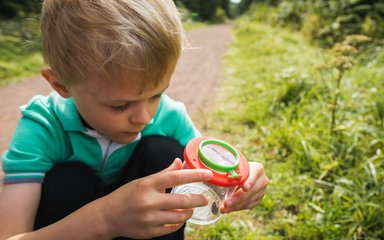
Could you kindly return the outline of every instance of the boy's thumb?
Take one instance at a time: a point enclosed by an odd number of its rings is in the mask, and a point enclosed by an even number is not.
[[[176,158],[171,165],[167,168],[162,171],[170,171],[179,170],[183,168],[183,164],[181,160],[182,159]]]

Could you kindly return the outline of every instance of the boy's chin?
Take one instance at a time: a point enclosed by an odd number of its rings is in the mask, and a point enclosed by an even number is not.
[[[110,139],[117,143],[122,144],[128,144],[133,142],[137,139],[139,134],[130,134],[128,135],[127,133],[127,135],[115,137],[113,137]]]

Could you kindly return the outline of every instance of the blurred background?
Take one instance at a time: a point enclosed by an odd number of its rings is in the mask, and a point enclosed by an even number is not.
[[[284,26],[303,32],[309,40],[328,48],[348,35],[359,33],[367,36],[376,41],[382,39],[384,30],[383,15],[384,9],[382,1],[374,0],[311,0],[305,1],[281,0],[174,0],[183,13],[184,20],[187,25],[193,22],[218,23],[234,19],[250,9],[252,4],[259,4],[269,11],[263,11],[263,15],[258,14],[258,18],[273,25]],[[17,78],[21,78],[32,74],[41,67],[42,63],[40,55],[39,29],[38,18],[41,6],[41,0],[0,0],[0,84],[4,84]]]
[[[204,227],[187,225],[187,239],[384,239],[384,28],[384,1],[378,0],[174,0],[182,13],[185,26],[188,31],[223,23],[232,25],[231,33],[233,38],[224,58],[223,78],[217,100],[210,110],[199,116],[198,124],[206,135],[216,136],[234,144],[245,153],[249,160],[262,162],[271,181],[266,195],[260,205],[254,209],[226,215],[217,223]],[[0,8],[0,86],[36,76],[43,64],[40,52],[39,17],[41,2],[34,0],[1,0]]]

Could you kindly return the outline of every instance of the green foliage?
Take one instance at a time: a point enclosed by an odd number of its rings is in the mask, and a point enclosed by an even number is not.
[[[204,0],[175,0],[176,5],[180,8],[186,9],[192,13],[190,15],[192,19],[200,21],[207,21],[213,23],[220,23],[225,22],[227,18],[235,18],[247,11],[250,7],[252,0],[243,0],[239,3],[231,3],[230,0],[212,0],[208,1]]]
[[[36,17],[29,17],[27,18],[23,18],[0,22],[0,85],[3,85],[11,81],[25,77],[38,74],[39,70],[43,65],[43,61],[40,52],[41,52],[40,41],[39,23]]]
[[[2,0],[0,3],[0,19],[10,19],[26,15],[26,14],[35,13],[39,13],[41,5],[41,1],[37,0]]]
[[[311,42],[318,42],[324,46],[332,46],[334,43],[342,41],[345,36],[353,34],[363,34],[375,39],[381,39],[384,35],[384,4],[382,1],[360,0],[343,0],[337,1],[319,0],[309,1],[281,0],[277,6],[277,12],[271,12],[274,17],[275,24],[282,26],[288,26],[297,30],[301,29],[307,36]]]
[[[335,91],[335,79],[338,74],[338,70],[325,70],[322,66],[336,58],[327,51],[309,45],[303,36],[289,30],[257,23],[260,17],[251,14],[236,22],[233,45],[229,50],[226,58],[227,80],[218,100],[216,109],[205,114],[203,126],[204,134],[217,136],[237,145],[250,160],[256,160],[264,163],[267,173],[271,180],[266,196],[259,207],[233,215],[229,215],[215,225],[202,228],[189,226],[192,239],[241,239],[278,239],[381,239],[384,234],[384,189],[382,183],[384,179],[384,130],[383,126],[384,106],[383,97],[384,87],[383,76],[384,55],[376,52],[382,47],[377,46],[355,57],[354,66],[344,73],[338,104],[338,117],[334,128],[336,133],[332,135],[328,129],[331,118],[331,104]],[[351,48],[339,45],[334,51],[340,54],[348,56],[354,52]],[[343,43],[356,47],[353,36]],[[242,219],[242,228],[238,227],[238,219]]]
[[[221,5],[221,0],[206,1],[204,0],[180,0],[176,1],[177,5],[181,5],[185,6],[188,10],[196,14],[196,19],[211,21],[215,19],[216,15],[216,11]]]
[[[334,129],[336,122],[336,113],[338,106],[338,102],[339,96],[342,92],[341,87],[341,82],[344,75],[345,71],[349,70],[353,67],[354,61],[357,56],[359,52],[359,45],[366,43],[371,41],[371,39],[364,35],[349,35],[343,42],[335,44],[332,49],[331,52],[334,57],[326,66],[328,68],[337,70],[338,74],[336,78],[334,98],[332,103],[331,110],[332,114],[331,119],[331,125],[330,130],[332,135],[336,129]]]
[[[215,17],[212,19],[212,23],[222,23],[226,22],[227,18],[225,11],[220,7],[216,9]]]

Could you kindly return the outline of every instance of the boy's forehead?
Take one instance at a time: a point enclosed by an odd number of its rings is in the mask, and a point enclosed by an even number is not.
[[[101,72],[97,72],[89,73],[87,78],[87,82],[99,85],[99,87],[107,87],[111,85],[128,85],[136,90],[140,92],[150,91],[156,89],[160,86],[169,84],[175,65],[169,68],[160,76],[157,74],[151,74],[146,71],[142,69],[136,69],[128,68],[121,71]]]
[[[113,102],[121,102],[138,101],[138,100],[150,98],[160,94],[164,92],[169,86],[168,84],[166,85],[161,84],[158,88],[145,90],[140,92],[122,91],[118,94],[103,95],[103,99],[104,101]]]
[[[87,81],[93,81],[102,83],[119,82],[137,82],[137,83],[146,81],[145,80],[144,74],[142,71],[136,70],[127,69],[123,71],[107,71],[109,72],[103,71],[96,71],[88,73]]]
[[[89,77],[83,86],[88,93],[93,95],[101,99],[108,100],[114,99],[115,100],[134,100],[140,97],[148,95],[155,95],[164,91],[168,88],[169,84],[169,78],[166,78],[161,81],[158,81],[156,85],[149,83],[141,76],[136,74],[133,74],[129,76],[125,75],[118,77],[102,77],[97,75],[93,75]]]

